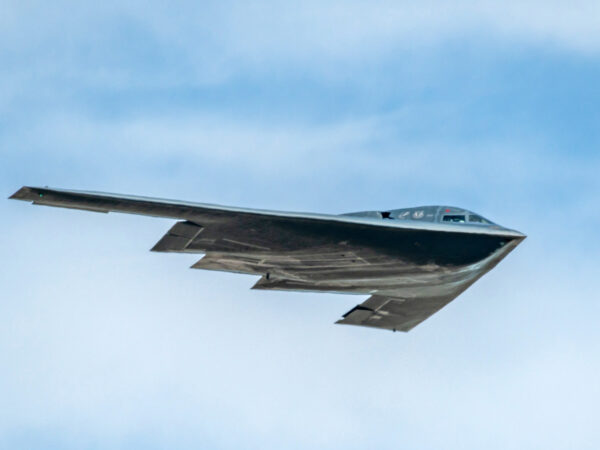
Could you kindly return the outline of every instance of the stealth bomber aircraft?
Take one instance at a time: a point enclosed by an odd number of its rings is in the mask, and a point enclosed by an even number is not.
[[[341,293],[368,295],[368,299],[347,312],[337,323],[404,331],[410,330],[446,305],[497,264],[525,238],[524,234],[498,225],[468,210],[449,206],[428,206],[378,211],[355,212],[339,215],[284,212],[221,206],[208,204],[91,192],[32,187],[23,187],[10,198],[45,205],[106,213],[119,212],[169,218],[178,220],[151,250],[159,252],[196,253],[205,255],[192,268],[242,273],[261,276],[252,289]]]

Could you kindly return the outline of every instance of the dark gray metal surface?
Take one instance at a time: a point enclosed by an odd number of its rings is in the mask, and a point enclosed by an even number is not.
[[[180,219],[151,250],[162,252],[200,253],[205,255],[192,268],[244,273],[261,276],[253,289],[331,292],[372,295],[365,302],[346,313],[338,323],[407,331],[440,309],[493,267],[526,237],[521,233],[501,227],[473,213],[459,208],[440,206],[430,206],[384,211],[370,211],[340,215],[278,212],[110,194],[27,187],[23,187],[10,197],[39,204],[101,212],[120,212]]]

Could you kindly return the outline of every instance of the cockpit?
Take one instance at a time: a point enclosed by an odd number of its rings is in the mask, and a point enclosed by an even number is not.
[[[444,206],[423,206],[425,207],[408,208],[389,211],[389,218],[400,220],[415,220],[433,222],[481,225],[494,225],[494,223],[478,214],[460,208]],[[382,218],[388,214],[382,214]]]
[[[469,223],[485,225],[490,225],[493,223],[488,220],[484,218],[479,215],[471,213],[465,214],[446,214],[442,215],[442,222],[461,223]]]
[[[466,224],[482,226],[495,225],[494,223],[487,219],[470,211],[455,207],[443,206],[424,206],[384,211],[369,211],[345,214],[346,215],[379,218],[389,220],[432,222],[436,223],[459,224]]]

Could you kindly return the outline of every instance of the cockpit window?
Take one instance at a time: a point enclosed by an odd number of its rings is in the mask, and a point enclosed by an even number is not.
[[[466,219],[465,215],[444,215],[443,217],[443,221],[446,222],[461,223],[465,223]]]
[[[469,222],[474,223],[490,224],[490,222],[478,215],[470,214],[469,217]]]

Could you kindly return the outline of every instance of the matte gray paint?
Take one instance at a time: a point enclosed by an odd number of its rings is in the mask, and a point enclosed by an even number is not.
[[[408,331],[447,304],[500,261],[525,238],[523,234],[494,224],[442,222],[444,214],[474,214],[460,208],[443,206],[429,206],[382,211],[369,211],[337,215],[279,212],[100,193],[29,187],[23,187],[10,197],[39,204],[101,212],[120,212],[180,219],[151,250],[162,252],[198,253],[205,255],[192,268],[244,273],[262,276],[253,289],[331,292],[372,295],[367,300],[344,315],[338,323]]]

